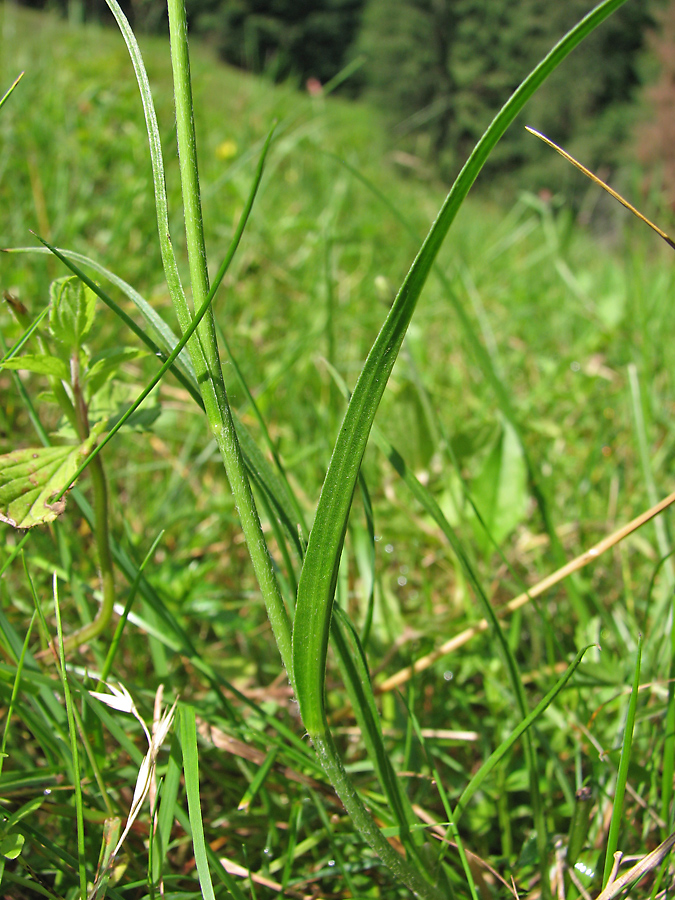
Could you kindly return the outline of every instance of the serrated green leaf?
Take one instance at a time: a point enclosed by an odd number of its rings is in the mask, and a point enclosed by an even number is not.
[[[96,302],[96,295],[77,278],[72,275],[55,280],[50,286],[50,327],[54,337],[68,347],[79,347],[90,331],[94,321]]]
[[[23,835],[19,833],[14,833],[4,837],[0,841],[0,855],[7,859],[14,860],[19,856],[23,847],[25,839]]]
[[[14,451],[0,457],[0,519],[16,528],[26,529],[52,521],[65,510],[65,498],[55,499],[63,489],[69,487],[77,469],[94,445],[97,434],[93,434],[79,446],[32,448]]]
[[[64,380],[68,379],[69,375],[68,368],[65,362],[60,358],[46,354],[27,354],[20,356],[11,358],[0,364],[0,368],[28,371],[45,375],[52,375]]]
[[[121,348],[117,347],[97,354],[92,359],[86,373],[89,396],[93,396],[108,380],[115,376],[121,366],[126,362],[146,356],[147,352],[139,348]]]

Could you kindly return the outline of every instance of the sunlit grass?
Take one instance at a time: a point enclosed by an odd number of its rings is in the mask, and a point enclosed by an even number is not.
[[[148,722],[159,682],[195,710],[200,729],[199,770],[204,836],[198,865],[210,865],[216,893],[226,885],[237,896],[266,896],[265,881],[307,893],[315,876],[326,894],[396,897],[399,890],[359,843],[310,753],[284,678],[238,529],[236,512],[198,409],[175,380],[159,388],[162,414],[148,434],[127,434],[107,456],[117,560],[130,582],[160,530],[165,531],[128,618],[111,675],[130,686]],[[409,217],[421,239],[445,194],[444,186],[401,180],[385,153],[386,139],[372,111],[330,98],[324,102],[216,66],[210,54],[198,52],[193,67],[207,244],[215,264],[226,250],[250,188],[255,161],[274,117],[281,120],[260,196],[215,311],[309,522],[345,405],[325,358],[351,387],[418,245],[388,207],[331,156],[343,156]],[[571,558],[650,505],[652,480],[659,497],[672,490],[671,260],[630,224],[603,235],[573,226],[563,199],[523,195],[506,211],[478,198],[464,207],[440,261],[515,411],[565,553]],[[56,20],[6,6],[0,10],[3,44],[0,93],[24,67],[27,75],[0,114],[0,244],[27,245],[30,227],[54,242],[94,256],[136,286],[170,320],[160,264],[142,113],[119,34],[94,28],[75,33]],[[596,873],[597,894],[639,632],[645,636],[626,812],[619,848],[641,854],[668,831],[658,793],[670,652],[667,581],[655,532],[650,524],[577,578],[578,602],[562,586],[514,615],[505,631],[533,709],[578,649],[595,641],[573,682],[536,724],[548,833],[567,834],[576,790],[585,782],[594,790],[588,845],[579,859]],[[493,551],[462,492],[461,480],[478,501],[514,469],[487,465],[506,433],[500,403],[438,283],[427,286],[376,421],[436,500],[492,602],[502,604],[557,566],[526,481],[518,475],[520,514],[494,517],[506,562]],[[376,684],[483,615],[443,532],[374,447],[366,455],[364,473],[373,504],[376,566],[369,662]],[[443,823],[448,815],[430,775],[436,769],[453,806],[477,769],[520,721],[494,640],[479,636],[456,655],[439,661],[404,690],[425,737],[422,749],[402,701],[386,693],[378,703],[384,739],[414,812]],[[51,792],[25,822],[26,850],[4,871],[21,897],[24,859],[58,897],[75,884],[72,790],[60,780],[68,758],[68,724],[49,669],[28,653],[2,773],[10,811],[45,789]],[[465,810],[460,827],[465,846],[528,889],[537,867],[526,759],[516,743]],[[52,571],[58,571],[65,632],[95,614],[98,586],[88,530],[71,497],[67,517],[29,539],[25,557],[49,619]],[[178,784],[181,747],[195,751],[186,731],[158,761],[168,795],[157,858],[147,860],[148,822],[130,835],[120,886],[138,882],[138,897],[163,874],[166,888],[186,894],[198,887],[186,831],[171,830],[172,811],[188,804]],[[86,699],[87,675],[80,669],[72,688],[115,811],[125,817],[143,754],[140,730]],[[1,583],[2,695],[8,705],[33,606],[25,574],[14,562]],[[338,592],[358,630],[369,615],[368,517],[356,496]],[[168,60],[163,40],[142,40],[165,147],[170,209],[179,203]],[[2,256],[0,278],[37,315],[58,270],[52,259]],[[391,813],[344,718],[336,729],[341,751],[376,817],[387,824]],[[3,371],[2,452],[36,443],[23,404]],[[84,786],[88,877],[95,871],[106,805],[92,780]],[[256,438],[260,427],[230,365],[224,364],[231,402]],[[97,347],[130,340],[102,307],[90,342]],[[127,366],[123,378],[135,396],[154,370],[150,359]],[[345,696],[329,656],[328,711],[344,710]],[[628,365],[635,364],[647,449],[640,446]],[[109,645],[106,639],[73,660],[99,673]],[[458,896],[467,890],[456,852],[445,850]],[[249,807],[237,807],[272,753],[274,758]],[[3,525],[2,565],[18,537]],[[3,311],[0,322],[9,343],[21,333]],[[58,423],[53,407],[38,407],[48,430]],[[117,575],[122,606],[127,582]]]

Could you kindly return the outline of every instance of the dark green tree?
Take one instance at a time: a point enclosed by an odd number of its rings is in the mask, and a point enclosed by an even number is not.
[[[364,0],[218,0],[191,0],[189,6],[195,13],[194,21],[196,30],[212,37],[226,62],[254,71],[267,71],[277,79],[295,76],[304,79],[313,77],[324,83],[339,72],[358,30]]]
[[[535,0],[368,0],[357,48],[369,59],[365,69],[366,86],[372,96],[398,119],[395,134],[412,141],[448,172],[456,170],[498,109],[535,64],[568,29],[592,8],[592,0],[567,0],[563,3],[545,4]],[[617,144],[627,136],[629,120],[625,114],[638,84],[638,60],[646,29],[652,24],[651,3],[627,4],[577,49],[536,97],[521,118],[506,135],[491,160],[490,168],[511,171],[545,153],[521,127],[525,120],[560,142],[582,139],[583,147],[591,153],[590,164],[615,161]]]

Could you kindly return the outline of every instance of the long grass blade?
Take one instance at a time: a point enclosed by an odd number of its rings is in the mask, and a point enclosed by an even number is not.
[[[295,686],[303,721],[323,766],[357,827],[387,864],[395,863],[397,875],[416,891],[420,880],[414,870],[392,858],[391,849],[366,811],[344,772],[331,737],[326,716],[324,692],[326,660],[332,610],[340,558],[355,486],[373,421],[416,305],[436,256],[460,207],[492,150],[525,103],[565,56],[626,0],[605,0],[571,30],[530,74],[504,105],[480,140],[454,183],[401,288],[362,369],[338,436],[322,490],[300,580],[293,635],[293,667]]]
[[[0,775],[1,775],[10,728],[10,725],[16,703],[21,682],[21,678],[31,635],[37,614],[35,610],[32,615],[29,623],[21,652],[17,664],[11,696],[4,723],[2,739],[0,746]]]
[[[54,602],[58,640],[59,664],[59,673],[61,677],[68,722],[74,782],[73,781],[76,815],[76,825],[78,860],[78,869],[80,884],[81,899],[85,900],[87,893],[86,857],[85,840],[83,802],[79,760],[78,738],[73,711],[72,697],[68,682],[65,659],[65,650],[58,595],[58,584],[56,574],[53,579]]]
[[[162,870],[170,840],[177,809],[177,799],[181,774],[181,757],[180,744],[174,732],[171,743],[167,767],[163,780],[161,797],[156,819],[155,831],[152,839],[153,845],[151,878],[153,883],[160,882]]]
[[[549,503],[523,436],[523,428],[503,380],[497,370],[490,354],[480,339],[471,320],[445,272],[435,261],[432,269],[452,307],[455,316],[478,366],[492,389],[502,414],[516,432],[527,470],[528,480],[555,558],[559,566],[564,565],[564,550],[550,514]],[[391,200],[354,166],[334,154],[327,154],[342,165],[370,191],[396,218],[416,243],[419,239],[419,235],[408,219]],[[568,590],[577,613],[582,621],[587,617],[586,605],[573,580],[568,583]],[[473,502],[467,493],[467,498],[473,507]]]
[[[642,635],[639,634],[632,690],[629,702],[614,796],[614,800],[607,843],[603,876],[603,889],[607,887],[614,860],[614,855],[618,847],[618,839],[623,817],[623,804],[628,777],[639,689],[639,683],[642,649]]]
[[[472,778],[462,793],[456,805],[453,819],[456,825],[471,799],[489,774],[506,754],[516,741],[541,715],[566,685],[578,667],[587,651],[593,645],[589,645],[578,652],[571,664],[555,685],[542,699],[532,711],[500,745],[491,755]]]
[[[207,856],[200,802],[198,757],[196,737],[196,726],[195,711],[193,707],[180,707],[178,718],[178,731],[183,757],[183,767],[190,825],[196,865],[200,886],[204,900],[215,900],[215,896]]]
[[[153,176],[159,240],[164,271],[171,298],[178,315],[181,328],[184,332],[189,325],[190,313],[181,282],[175,257],[170,232],[163,157],[158,122],[148,78],[141,52],[132,29],[124,13],[116,0],[106,0],[126,43],[136,76],[143,105],[149,144]],[[194,362],[199,360],[200,353],[197,342],[193,342],[191,349]],[[195,366],[201,374],[204,364]]]

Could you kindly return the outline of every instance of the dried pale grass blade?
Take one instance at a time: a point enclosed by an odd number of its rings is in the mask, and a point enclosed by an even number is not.
[[[595,900],[612,900],[630,885],[640,879],[659,866],[670,853],[675,845],[675,833],[673,833],[654,850],[641,859],[638,863],[619,877],[609,882],[605,888]]]
[[[230,874],[243,878],[250,879],[255,883],[275,891],[283,891],[282,884],[256,873],[224,857],[219,860],[224,869]],[[284,896],[293,896],[301,898],[301,900],[312,900],[314,894],[305,894],[298,892],[287,890]]]
[[[601,187],[627,209],[656,232],[671,248],[675,249],[675,241],[666,233],[640,212],[623,197],[568,153],[544,135],[531,127],[525,126],[527,131],[537,137],[552,148],[589,178],[593,182]]]
[[[94,691],[89,691],[90,695],[110,707],[122,712],[133,714],[135,708],[132,699],[125,688],[120,685],[121,691],[114,684],[106,684],[112,693],[108,694]]]
[[[445,823],[439,823],[422,807],[417,804],[413,804],[413,810],[420,820],[430,826],[430,830],[436,838],[457,850],[457,844],[445,836],[447,829]],[[468,848],[464,848],[464,852],[471,863],[483,868],[491,874],[495,880],[499,881],[506,890],[517,900],[518,900],[518,895],[515,889],[515,884],[511,885],[488,862]]]
[[[130,694],[126,688],[120,683],[117,684],[105,682],[106,687],[111,691],[111,694],[90,691],[90,694],[112,708],[133,715],[142,727],[149,745],[151,744],[152,740],[150,733],[145,723],[140,715]]]
[[[667,497],[550,575],[497,610],[497,615],[502,616],[512,613],[562,580],[569,575],[591,563],[622,540],[663,511],[675,502],[675,491]],[[439,659],[461,647],[478,634],[487,631],[489,624],[485,618],[464,630],[427,655],[417,660],[414,664],[403,669],[388,678],[376,688],[376,693],[382,693],[392,690],[408,680],[416,674],[426,669]]]
[[[121,684],[104,683],[111,694],[91,691],[91,695],[110,707],[132,715],[140,722],[148,742],[148,750],[141,763],[127,820],[125,827],[108,861],[108,868],[111,866],[141,810],[144,801],[154,784],[157,756],[172,724],[178,700],[162,714],[163,685],[159,686],[156,694],[153,715],[152,735],[139,713],[128,690]]]

